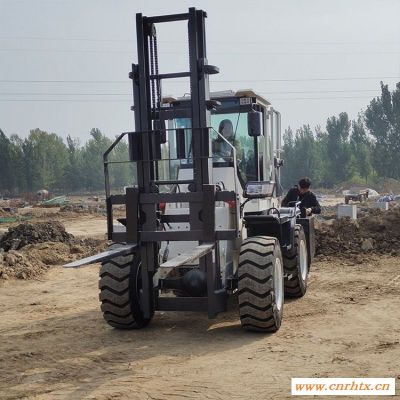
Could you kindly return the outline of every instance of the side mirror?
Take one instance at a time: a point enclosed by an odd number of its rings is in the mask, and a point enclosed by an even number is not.
[[[248,182],[245,189],[244,196],[246,198],[250,199],[254,199],[272,197],[273,195],[274,190],[275,186],[275,182],[273,181],[256,181],[254,182]]]
[[[262,135],[262,113],[257,111],[250,111],[248,114],[248,135],[252,137],[257,137]]]

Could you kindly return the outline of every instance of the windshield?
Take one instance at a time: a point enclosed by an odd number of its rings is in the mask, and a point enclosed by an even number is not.
[[[240,179],[243,185],[249,181],[258,180],[258,165],[255,155],[257,152],[257,140],[252,137],[248,136],[248,113],[228,113],[226,114],[215,114],[211,116],[211,126],[214,130],[210,130],[212,145],[212,149],[213,165],[215,168],[227,166],[227,163],[231,164],[233,160],[233,155],[232,146],[236,149],[236,160]],[[173,128],[179,128],[184,129],[184,142],[186,159],[179,161],[170,161],[170,173],[176,175],[178,165],[187,164],[192,164],[192,152],[191,148],[192,142],[191,119],[187,118],[177,118],[173,120]],[[169,142],[173,145],[169,146],[170,158],[176,158],[177,153],[177,145],[175,141],[175,133],[171,131],[169,135]],[[217,132],[224,138],[219,137],[216,132]]]

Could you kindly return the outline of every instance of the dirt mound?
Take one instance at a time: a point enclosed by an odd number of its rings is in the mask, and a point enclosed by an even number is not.
[[[0,247],[6,251],[20,249],[29,244],[48,242],[55,242],[70,243],[74,237],[67,233],[64,227],[61,223],[52,221],[53,222],[43,222],[34,224],[28,223],[19,224],[18,226],[11,228],[0,239]]]
[[[52,266],[57,265],[61,265],[79,258],[83,258],[104,250],[107,244],[107,240],[85,239],[81,240],[66,232],[64,226],[58,222],[50,221],[52,222],[24,223],[9,229],[4,235],[0,237],[0,279],[16,278],[27,279],[38,277]]]
[[[49,267],[39,260],[31,257],[24,253],[15,250],[11,250],[6,253],[0,253],[0,279],[6,280],[13,277],[21,279],[26,279],[33,278],[40,275],[46,271]]]
[[[346,218],[332,221],[334,223],[327,224],[319,222],[316,228],[316,255],[323,256],[348,258],[360,261],[371,253],[375,254],[400,255],[400,208],[394,208],[388,211],[382,211],[378,209],[370,209],[368,215],[362,217],[357,220],[350,220]]]
[[[39,243],[26,245],[20,250],[11,250],[7,252],[0,249],[0,279],[6,280],[10,278],[27,279],[37,278],[48,270],[51,266],[61,265],[74,260],[92,255],[105,250],[107,243],[105,240],[99,240],[91,239],[79,240],[73,239],[70,243],[52,242]]]

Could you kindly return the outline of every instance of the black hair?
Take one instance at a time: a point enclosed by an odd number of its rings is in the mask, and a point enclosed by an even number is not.
[[[218,132],[221,133],[224,128],[226,128],[228,129],[230,134],[232,135],[233,133],[233,126],[232,121],[228,119],[225,119],[221,121],[219,125]]]
[[[311,180],[307,177],[303,177],[305,178],[300,179],[298,183],[299,187],[305,189],[306,189],[310,188],[311,184]]]

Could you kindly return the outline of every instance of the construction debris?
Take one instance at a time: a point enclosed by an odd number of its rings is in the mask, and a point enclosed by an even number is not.
[[[63,225],[57,222],[45,222],[47,223],[27,224],[20,224],[14,228],[10,228],[0,239],[0,279],[6,280],[10,278],[29,279],[34,278],[42,274],[52,266],[64,264],[77,258],[86,257],[104,250],[107,244],[107,240],[85,239],[81,240],[76,238],[72,235],[67,233]]]
[[[102,251],[106,248],[107,242],[103,240],[98,240],[90,239],[82,241],[75,239],[71,243],[51,242],[31,244],[24,247],[20,250],[11,250],[7,252],[0,248],[0,279],[7,280],[11,278],[26,279],[31,279],[36,278],[44,273],[53,266],[61,265],[74,260],[77,258],[86,257]]]
[[[370,209],[368,215],[362,217],[357,220],[351,220],[347,218],[331,220],[330,224],[323,221],[318,221],[316,229],[316,254],[321,257],[340,257],[349,259],[360,260],[367,254],[383,254],[400,255],[400,208],[396,207],[384,212],[378,209]]]
[[[23,223],[13,228],[9,228],[8,232],[0,239],[0,247],[6,251],[13,250],[17,250],[29,244],[48,242],[57,242],[70,243],[74,237],[67,233],[63,225],[58,222],[42,222],[37,224]]]
[[[102,204],[96,203],[92,204],[78,203],[70,203],[72,204],[67,204],[61,207],[60,208],[60,212],[66,212],[87,213],[92,214],[101,213],[105,213],[105,206]]]
[[[41,204],[42,207],[59,207],[64,205],[68,203],[68,198],[67,200],[66,196],[58,196],[46,201],[43,201]]]

